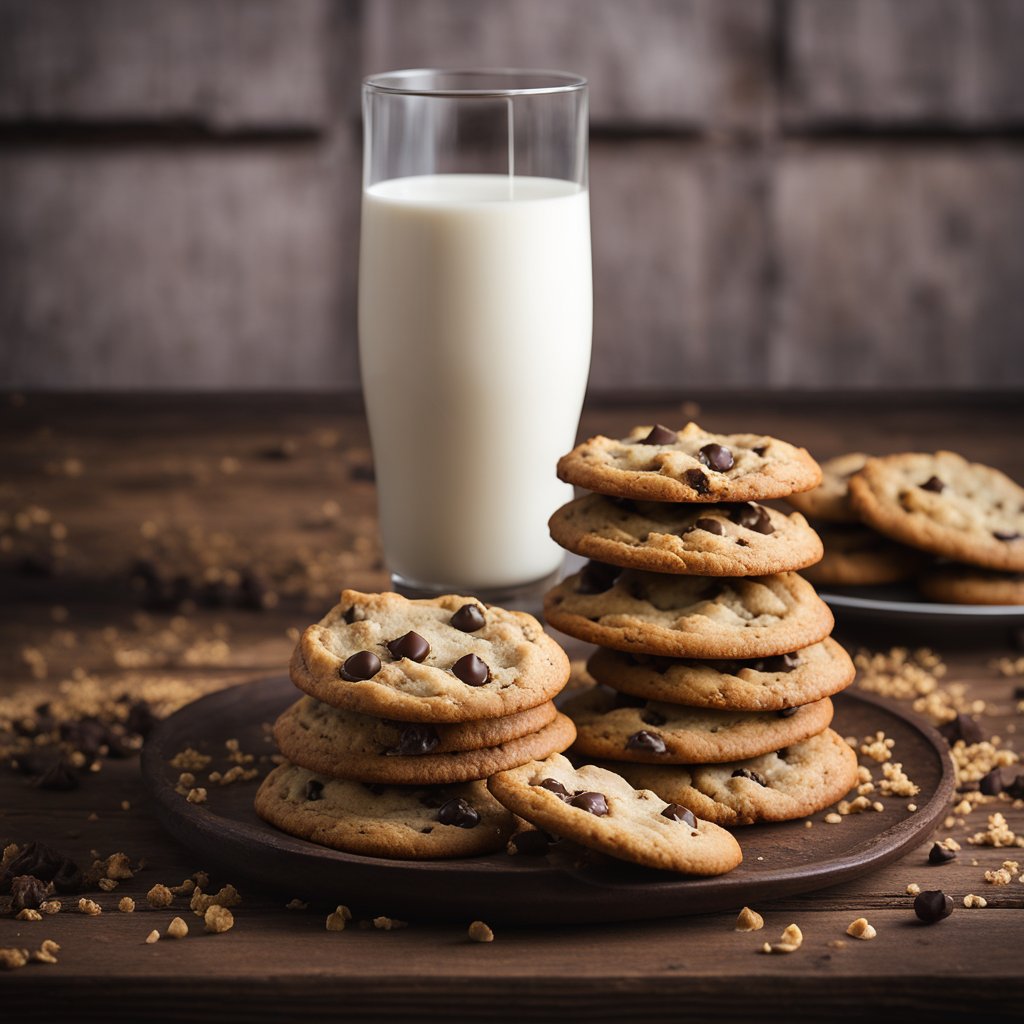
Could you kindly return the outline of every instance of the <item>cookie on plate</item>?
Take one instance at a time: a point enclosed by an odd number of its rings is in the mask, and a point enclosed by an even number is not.
[[[687,807],[698,817],[729,827],[765,822],[779,822],[804,817],[824,809],[842,798],[858,783],[857,755],[835,731],[828,730],[781,750],[739,762],[681,767],[616,763],[615,767],[631,784],[653,790],[663,799]]]
[[[255,809],[262,818],[283,831],[321,845],[356,854],[386,858],[417,859],[451,858],[478,855],[502,849],[514,828],[514,817],[490,795],[483,781],[440,787],[396,787],[368,786],[358,782],[330,778],[288,763],[276,767],[261,784],[255,799]]]
[[[825,525],[818,526],[824,546],[824,555],[821,561],[804,570],[805,577],[816,586],[856,586],[881,585],[900,582],[915,578],[929,560],[928,556],[919,550],[893,541],[869,527],[862,525]]]
[[[535,730],[496,745],[466,750],[438,750],[452,741],[441,742],[441,729],[457,730],[459,726],[435,727],[425,723],[381,723],[362,715],[334,708],[305,697],[280,715],[274,726],[274,736],[281,753],[292,763],[322,774],[360,781],[399,785],[447,784],[472,780],[565,750],[575,739],[574,723],[564,715],[556,713],[550,721]],[[398,741],[387,747],[378,740],[377,726],[389,726]]]
[[[821,462],[822,481],[818,486],[808,491],[791,495],[786,498],[787,502],[810,519],[837,524],[854,524],[860,521],[850,504],[848,487],[849,479],[862,469],[870,455],[859,452],[852,452]]]
[[[975,605],[994,605],[1007,606],[1024,605],[1024,573],[1005,573],[968,566],[948,565],[934,570],[920,577],[917,586],[923,594],[934,601]]]
[[[578,639],[619,650],[693,658],[757,658],[785,653],[823,640],[833,630],[833,615],[808,582],[792,572],[760,577],[724,577],[708,578],[647,573],[637,570],[624,570],[593,563],[564,580],[545,595],[544,615],[553,627]]]
[[[575,696],[563,706],[576,725],[578,735],[572,752],[584,757],[652,764],[694,764],[734,761],[758,756],[808,738],[828,728],[833,716],[832,702],[827,697],[805,706],[795,706],[772,712],[728,711],[697,708],[633,698],[602,687],[595,687],[591,691]]]
[[[394,593],[366,594],[347,589],[324,619],[304,631],[292,657],[290,673],[295,686],[324,703],[386,719],[421,722],[463,722],[510,715],[549,701],[564,686],[570,672],[566,654],[531,615],[484,605],[475,599],[453,595],[413,601]]]
[[[800,513],[788,514],[753,502],[719,505],[699,505],[664,502],[637,502],[590,493],[557,509],[549,521],[550,536],[563,548],[603,563],[664,573],[710,576],[736,576],[759,575],[799,569],[818,561],[823,553],[821,540]]]
[[[590,764],[575,770],[568,759],[558,754],[493,776],[487,781],[491,793],[508,809],[537,827],[617,858],[650,867],[695,875],[709,876],[722,874],[737,866],[743,858],[737,841],[721,827],[696,818],[690,811],[662,800],[654,792],[633,789],[621,776]]]
[[[851,505],[864,522],[895,540],[954,560],[1008,572],[1024,572],[1024,489],[1000,471],[978,463],[972,463],[956,453],[940,451],[933,454],[909,453],[869,459],[862,470],[849,480]]]
[[[808,704],[845,689],[855,678],[855,666],[844,648],[829,636],[824,640],[803,649],[768,658],[744,660],[717,660],[697,661],[627,653],[600,648],[588,659],[587,670],[597,682],[640,698],[712,709],[747,711],[779,711],[789,707]]]
[[[691,422],[679,432],[660,425],[635,427],[624,440],[595,435],[558,460],[558,478],[591,491],[633,499],[684,502],[729,502],[777,498],[815,487],[821,480],[821,470],[806,450],[774,438],[755,434],[714,435]]]

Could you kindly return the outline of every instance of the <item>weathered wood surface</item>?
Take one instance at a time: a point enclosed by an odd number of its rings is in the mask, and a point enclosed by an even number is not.
[[[987,885],[982,876],[1014,851],[968,846],[951,865],[927,866],[927,843],[888,867],[838,887],[757,907],[767,918],[764,932],[735,934],[732,912],[634,925],[501,929],[490,946],[466,942],[465,928],[414,921],[407,930],[326,932],[324,905],[291,912],[280,898],[244,888],[233,931],[206,937],[181,899],[163,912],[146,908],[144,894],[157,881],[174,884],[203,866],[164,835],[146,804],[136,761],[110,761],[76,793],[41,792],[9,774],[0,775],[0,839],[43,839],[87,861],[90,848],[147,858],[146,870],[111,894],[100,894],[101,918],[66,912],[38,923],[0,919],[0,946],[61,942],[60,963],[0,975],[4,1012],[13,1020],[311,1020],[494,1019],[670,1021],[684,1016],[728,1021],[854,1019],[881,1013],[926,1014],[935,1020],[1014,1020],[1024,994],[1019,967],[1024,888]],[[159,675],[209,689],[260,672],[280,672],[293,643],[284,633],[321,613],[341,585],[384,586],[376,558],[373,485],[366,480],[365,423],[338,398],[268,398],[30,398],[0,408],[0,511],[9,515],[37,503],[68,527],[67,572],[54,578],[22,577],[0,558],[0,700],[26,686],[41,696],[79,665],[109,688]],[[143,647],[172,620],[160,611],[139,620],[136,600],[119,573],[144,547],[139,527],[148,521],[169,532],[195,527],[234,535],[252,559],[271,559],[272,549],[337,554],[317,588],[285,598],[272,610],[198,609],[185,617],[190,636],[227,638],[217,657],[175,656],[154,669],[117,665],[112,651]],[[807,445],[821,458],[855,446],[875,451],[953,446],[1024,479],[1021,409],[1008,401],[867,402],[794,397],[775,403],[755,395],[748,400],[706,399],[699,418],[713,429],[762,429]],[[1008,652],[1004,637],[943,634],[899,639],[942,649],[952,680],[989,703],[982,727],[1017,745],[1014,685],[990,664]],[[986,910],[956,909],[951,918],[932,928],[916,925],[905,890],[910,881],[961,897],[975,891],[991,900]],[[618,431],[637,421],[680,422],[698,409],[676,405],[591,407],[581,432]],[[805,933],[804,947],[790,956],[762,956],[755,951],[793,920]],[[146,945],[142,939],[180,913],[193,927],[188,939]],[[21,654],[27,646],[47,652],[47,678],[33,681]],[[845,938],[845,926],[865,914],[880,933],[871,943]],[[947,832],[959,838],[985,826],[983,808]],[[140,905],[132,916],[114,910],[120,895],[133,895]],[[862,634],[846,641],[887,647],[893,640]],[[1014,829],[1024,831],[1024,812],[1003,806]],[[67,621],[57,626],[50,613],[55,604],[68,609]],[[220,873],[214,885],[240,880]],[[76,634],[69,647],[60,630]],[[103,630],[116,627],[116,645]]]

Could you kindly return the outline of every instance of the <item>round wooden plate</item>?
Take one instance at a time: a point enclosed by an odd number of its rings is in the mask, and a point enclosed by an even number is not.
[[[276,675],[224,690],[195,701],[161,723],[146,743],[141,768],[165,828],[177,839],[236,879],[240,874],[286,895],[346,904],[371,915],[552,924],[617,921],[721,911],[841,883],[890,861],[923,840],[947,811],[955,784],[946,742],[928,725],[867,694],[845,694],[836,699],[834,728],[842,735],[866,736],[881,729],[896,741],[896,757],[921,789],[914,814],[906,811],[906,800],[884,797],[885,811],[846,816],[840,825],[827,825],[819,813],[811,830],[802,821],[736,829],[745,856],[741,867],[716,878],[688,878],[629,865],[562,842],[545,857],[494,855],[450,861],[413,862],[349,855],[294,838],[263,822],[251,808],[258,780],[221,787],[208,783],[209,801],[194,806],[175,790],[179,773],[168,761],[189,746],[214,758],[197,779],[201,786],[209,771],[228,769],[226,740],[238,739],[242,752],[256,754],[261,776],[272,766],[258,757],[275,752],[265,725],[297,697],[287,677]]]

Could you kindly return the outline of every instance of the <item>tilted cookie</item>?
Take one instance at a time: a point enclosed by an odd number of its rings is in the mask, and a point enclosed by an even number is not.
[[[854,524],[860,521],[850,504],[848,487],[849,479],[862,469],[870,455],[853,451],[821,462],[822,480],[818,486],[808,491],[787,496],[787,502],[810,519],[839,524]]]
[[[491,796],[481,781],[438,787],[396,788],[330,778],[287,763],[275,768],[262,783],[255,798],[255,809],[262,818],[283,831],[318,844],[351,853],[387,858],[422,859],[474,856],[502,849],[515,824],[512,815]]]
[[[590,691],[573,697],[563,708],[576,724],[578,735],[572,752],[584,757],[652,764],[694,764],[733,761],[758,756],[810,737],[827,728],[833,717],[833,704],[827,697],[805,706],[795,706],[772,712],[728,711],[689,707],[635,698],[596,686]]]
[[[851,504],[864,522],[897,541],[962,562],[1004,571],[1024,571],[1024,489],[998,470],[966,459],[956,453],[941,451],[933,454],[911,453],[869,459],[861,471],[849,480]]]
[[[621,652],[599,647],[587,663],[588,672],[598,682],[639,698],[720,710],[777,711],[790,707],[809,704],[845,689],[854,679],[855,667],[847,652],[831,637],[800,650],[762,659],[697,661]]]
[[[575,770],[568,758],[555,754],[547,759],[494,775],[487,781],[491,793],[510,811],[542,829],[617,858],[655,868],[703,876],[720,875],[737,866],[743,858],[737,841],[721,827],[697,818],[682,808],[664,801],[651,791],[634,789],[621,776],[590,764]]]
[[[755,658],[785,653],[820,641],[831,632],[834,617],[809,584],[795,573],[743,578],[675,576],[591,565],[564,580],[545,595],[544,617],[555,628],[578,639],[619,650],[693,658]]]
[[[822,560],[804,570],[805,577],[816,586],[858,586],[881,585],[899,582],[914,578],[928,562],[929,556],[917,549],[893,541],[869,527],[862,525],[823,525],[818,527],[825,548]]]
[[[761,500],[785,496],[814,487],[821,481],[821,470],[806,450],[768,436],[749,434],[722,435],[709,433],[693,422],[678,432],[659,425],[635,427],[625,440],[594,436],[560,459],[556,467],[560,479],[592,491],[631,499],[684,502],[711,502]]]
[[[975,605],[1011,606],[1024,605],[1024,573],[1004,573],[967,566],[951,565],[936,569],[922,576],[918,581],[918,587],[924,595],[934,601]]]
[[[490,774],[565,750],[574,741],[575,729],[571,720],[561,713],[536,730],[496,745],[468,750],[442,752],[430,746],[433,741],[440,745],[438,728],[425,723],[410,723],[393,731],[401,737],[396,745],[385,747],[375,737],[373,719],[340,709],[335,709],[306,697],[285,711],[274,725],[274,736],[281,753],[293,763],[313,771],[340,778],[397,785],[447,784],[484,778]]]
[[[574,500],[556,511],[548,523],[551,536],[562,547],[600,562],[664,573],[716,576],[758,575],[799,569],[818,561],[822,555],[822,542],[800,513],[790,515],[752,502],[731,504],[699,505],[664,502],[638,502],[592,494]]]
[[[804,817],[824,809],[842,798],[858,783],[857,755],[835,731],[828,730],[779,751],[739,762],[681,767],[615,763],[615,769],[634,785],[650,789],[664,799],[688,808],[697,816],[727,827],[765,822],[779,822]]]
[[[367,594],[346,589],[338,604],[321,622],[306,629],[293,655],[289,671],[295,686],[326,704],[384,718],[420,722],[463,722],[509,715],[545,703],[558,693],[568,678],[570,662],[562,649],[531,615],[484,605],[474,599],[454,595],[422,600],[409,600],[395,593]]]

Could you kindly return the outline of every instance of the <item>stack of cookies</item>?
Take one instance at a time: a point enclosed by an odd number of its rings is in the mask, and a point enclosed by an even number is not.
[[[856,586],[901,582],[914,579],[925,596],[937,601],[969,604],[1024,605],[1024,489],[997,469],[970,461],[955,453],[942,451],[934,453],[902,453],[877,458],[853,452],[824,462],[822,484],[811,492],[789,496],[790,503],[819,525],[825,544],[825,558],[807,575],[818,584]]]
[[[412,601],[394,593],[366,594],[346,589],[336,607],[302,634],[290,664],[290,679],[305,695],[280,715],[273,735],[285,760],[264,781],[256,797],[256,812],[283,831],[336,849],[373,856],[412,858],[447,858],[502,850],[514,829],[514,818],[488,791],[484,780],[489,776],[565,750],[575,739],[575,727],[552,703],[569,678],[569,662],[563,650],[532,616],[483,604],[471,598],[452,596]]]
[[[829,726],[834,712],[829,697],[852,683],[855,668],[845,650],[830,637],[834,619],[811,585],[796,572],[821,558],[821,541],[800,512],[788,514],[760,503],[814,488],[822,472],[805,450],[768,436],[714,435],[692,423],[679,432],[661,426],[635,428],[626,439],[592,438],[559,460],[559,477],[591,492],[558,509],[549,523],[552,537],[565,548],[593,560],[546,595],[545,616],[555,629],[599,647],[586,666],[599,685],[564,705],[578,728],[573,754],[609,763],[628,781],[721,826],[788,820],[829,806],[857,784],[857,763],[853,751]]]

